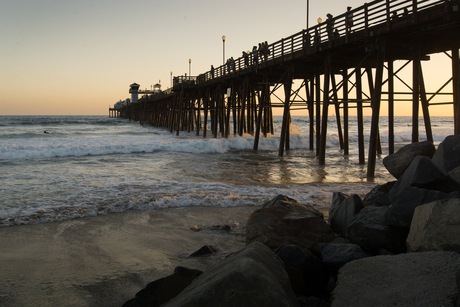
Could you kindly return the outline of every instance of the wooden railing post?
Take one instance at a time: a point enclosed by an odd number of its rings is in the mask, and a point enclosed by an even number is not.
[[[386,0],[386,10],[387,26],[387,31],[390,31],[391,29],[391,19],[390,4],[390,0]]]
[[[284,61],[284,37],[281,41],[281,51],[282,61]]]
[[[368,36],[369,36],[369,22],[368,9],[368,5],[366,2],[364,5],[365,21],[365,35]]]

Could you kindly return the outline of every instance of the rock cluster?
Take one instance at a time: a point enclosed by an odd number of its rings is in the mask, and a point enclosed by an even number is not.
[[[333,193],[328,222],[324,219],[323,214],[309,204],[301,204],[288,196],[279,195],[251,214],[246,225],[246,248],[228,256],[221,262],[204,272],[178,267],[173,275],[153,282],[137,294],[135,298],[125,303],[125,307],[146,306],[319,306],[458,306],[458,291],[460,280],[460,136],[449,136],[436,148],[429,142],[414,143],[383,159],[384,166],[398,180],[377,186],[362,198],[357,194],[347,195],[339,192]]]

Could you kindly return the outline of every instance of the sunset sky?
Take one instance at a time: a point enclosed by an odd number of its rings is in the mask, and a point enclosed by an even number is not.
[[[274,42],[298,32],[306,28],[307,0],[289,0],[289,4],[274,0],[237,0],[233,1],[199,0],[192,1],[176,0],[155,1],[139,0],[124,1],[118,0],[5,0],[0,2],[0,115],[105,115],[115,102],[129,97],[129,85],[136,81],[144,90],[161,81],[163,90],[170,86],[170,71],[175,77],[189,72],[189,58],[193,76],[209,70],[211,65],[218,66],[222,64],[223,52],[222,34],[226,36],[225,51],[226,57],[238,58],[243,50],[248,50],[262,41]],[[365,3],[361,0],[310,0],[310,27],[318,17],[325,19],[328,12],[335,16],[344,13],[347,6],[358,7]],[[428,91],[435,91],[451,76],[440,73],[444,69],[448,75],[451,71],[450,60],[444,55],[430,62],[424,70]],[[452,106],[430,108],[431,115],[452,115]],[[410,115],[410,110],[401,108],[401,115]]]

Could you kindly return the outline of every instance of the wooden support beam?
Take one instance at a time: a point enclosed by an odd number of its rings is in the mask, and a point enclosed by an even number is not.
[[[309,78],[304,79],[308,106],[309,122],[309,148],[310,150],[314,150],[314,130],[315,132],[314,125],[314,76],[310,74]],[[310,88],[307,88],[309,84]]]
[[[233,118],[233,135],[237,136],[237,117],[236,102],[236,98],[237,92],[236,88],[235,83],[232,83],[231,91],[231,102]]]
[[[321,127],[321,97],[320,99],[321,93],[320,75],[319,68],[316,72],[315,76],[316,94],[316,156],[319,156],[320,152]]]
[[[208,87],[205,92],[204,99],[203,97],[204,110],[203,129],[203,137],[206,138],[207,132],[208,115],[209,101],[210,92]]]
[[[381,97],[383,76],[384,62],[384,45],[379,45],[377,52],[377,61],[376,76],[375,81],[374,92],[372,96],[372,113],[371,130],[369,144],[368,162],[367,177],[369,178],[373,178],[375,174],[376,159],[378,138],[380,109],[380,101]]]
[[[291,66],[288,70],[285,82],[284,83],[284,89],[285,95],[284,108],[282,125],[281,130],[279,149],[279,156],[283,157],[285,145],[286,144],[287,130],[289,129],[290,111],[290,96],[292,85],[293,68]]]
[[[363,114],[362,91],[362,79],[361,68],[357,67],[355,70],[356,86],[356,97],[358,101],[357,104],[357,115],[358,137],[358,142],[359,160],[359,164],[365,164],[365,160],[364,137],[364,125]]]
[[[342,151],[344,146],[343,138],[343,134],[341,121],[340,112],[340,107],[339,103],[334,103],[335,110],[337,127],[338,131],[338,135],[339,139],[340,148]],[[335,78],[335,74],[331,73],[331,79],[333,94],[334,101],[338,102],[338,98],[337,89]]]
[[[371,97],[371,101],[374,101],[372,100],[372,96],[374,93],[374,83],[372,73],[372,68],[368,66],[367,68],[366,66],[366,72],[368,77],[368,81],[369,89]],[[377,131],[377,152],[378,154],[382,154],[382,149],[380,135],[379,131]]]
[[[388,142],[389,154],[394,154],[394,142],[395,144],[394,135],[394,63],[392,59],[388,61]]]
[[[452,74],[453,78],[453,100],[454,122],[454,135],[460,135],[460,64],[458,44],[457,46],[456,44],[452,50],[452,70],[453,70]]]
[[[269,87],[268,82],[268,75],[267,73],[264,77],[264,81],[263,82],[264,86],[261,95],[261,99],[259,99],[259,106],[257,119],[256,128],[256,132],[254,138],[254,144],[253,148],[254,150],[258,150],[258,146],[261,127],[262,121],[263,112],[265,109],[268,92],[267,87]]]
[[[319,159],[319,165],[325,165],[326,146],[327,138],[327,126],[328,118],[329,96],[329,88],[331,69],[331,56],[329,55],[325,58],[324,65],[324,70],[323,103],[322,119],[321,132],[320,150]]]
[[[179,111],[177,117],[177,129],[176,134],[178,137],[181,126],[181,122],[183,109],[184,99],[184,94],[183,90],[182,90],[179,96]]]
[[[413,84],[412,88],[413,92],[412,103],[412,142],[419,142],[419,122],[418,124],[419,116],[419,107],[420,85],[420,58],[419,49],[415,48],[414,52],[413,65]]]
[[[201,102],[203,99],[202,94],[203,96],[203,92],[201,90],[198,95],[197,102],[196,119],[196,134],[198,137],[201,129]]]
[[[426,93],[422,68],[420,67],[420,96],[424,121],[427,140],[431,142],[432,143],[434,143],[431,125],[431,123],[429,111],[429,106]]]
[[[246,80],[241,92],[239,96],[241,105],[240,108],[240,114],[239,123],[240,121],[239,128],[239,135],[242,136],[245,131],[244,126],[245,128],[245,113],[246,105],[247,93],[249,85],[248,84],[248,80]]]
[[[343,145],[344,155],[347,156],[349,155],[349,119],[348,98],[348,73],[346,68],[344,68],[342,72],[343,83],[342,87],[343,93],[343,124],[344,128]]]

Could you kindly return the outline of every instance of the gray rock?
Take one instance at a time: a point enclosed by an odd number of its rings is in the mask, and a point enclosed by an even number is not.
[[[417,187],[446,192],[452,191],[447,173],[436,166],[428,157],[422,156],[417,156],[401,177],[397,181],[389,193],[390,202],[395,203],[397,199],[405,188],[409,186]]]
[[[363,200],[366,206],[390,206],[391,202],[388,196],[389,192],[396,182],[397,181],[393,181],[391,182],[387,182],[386,184],[380,185],[375,186],[370,192],[366,194]]]
[[[458,270],[456,274],[456,279],[457,289],[457,293],[460,294],[460,270]],[[460,295],[458,295],[458,299],[457,306],[460,306]]]
[[[401,177],[404,172],[411,163],[413,159],[417,156],[426,156],[432,158],[436,150],[435,146],[429,141],[422,142],[418,142],[409,144],[401,148],[395,153],[388,156],[384,158],[382,162],[389,172],[396,178]]]
[[[288,200],[288,202],[284,201],[274,202],[255,211],[249,217],[246,226],[246,245],[256,241],[261,242],[274,250],[285,243],[289,243],[312,250],[318,242],[331,242],[335,237],[334,233],[325,220],[313,212],[310,208],[295,201]]]
[[[455,168],[460,166],[460,135],[452,135],[445,138],[441,144],[439,145],[437,150],[432,159],[435,164],[439,167],[447,172],[451,171]]]
[[[359,259],[371,256],[362,249],[359,245],[355,244],[335,244],[319,243],[318,246],[323,262],[327,264],[333,268],[333,269],[337,270],[348,262]]]
[[[201,248],[190,255],[187,257],[196,257],[200,256],[209,255],[216,253],[216,249],[213,246],[209,245],[204,245],[206,246],[202,246]]]
[[[123,307],[152,307],[159,306],[164,303],[167,302],[176,296],[188,286],[190,285],[193,280],[203,273],[202,271],[187,268],[178,266],[180,267],[176,267],[173,274],[164,278],[159,279],[150,283],[143,289],[138,292],[134,298],[123,304]]]
[[[333,294],[332,307],[351,306],[355,307],[382,306],[414,306],[421,307],[444,306],[454,306],[457,293],[457,288],[455,280],[455,274],[460,268],[460,254],[453,252],[423,252],[419,253],[410,253],[391,256],[379,256],[366,258],[353,261],[343,266],[339,271],[338,282]]]
[[[380,249],[384,248],[390,251],[394,250],[390,235],[389,226],[385,219],[385,215],[388,210],[388,207],[374,207],[367,207],[360,211],[353,219],[347,229],[347,237],[352,243],[357,244],[366,251],[376,255]]]
[[[448,174],[452,178],[459,184],[460,184],[460,166],[458,167],[457,167],[449,171]]]
[[[286,196],[282,195],[279,195],[275,197],[272,200],[268,201],[261,206],[264,208],[269,208],[275,206],[281,205],[286,207],[289,208],[293,208],[298,206],[302,206],[304,209],[309,211],[315,215],[321,218],[325,218],[322,212],[315,208],[315,207],[308,204],[302,204],[300,203],[296,200]]]
[[[460,252],[460,198],[453,198],[436,201],[416,207],[414,214],[413,219],[407,241],[407,249],[412,252],[421,251],[455,251]]]
[[[176,307],[185,306],[189,307],[216,306],[228,307],[241,306],[300,306],[291,287],[290,282],[282,261],[268,247],[261,243],[255,242],[242,250],[229,256],[220,263],[213,266],[197,278],[183,291],[176,297],[163,306]]]
[[[307,296],[320,296],[325,295],[329,279],[329,271],[327,267],[323,262],[313,255],[313,253],[307,250],[291,244],[284,244],[275,250],[275,254],[283,261],[287,273],[288,273],[291,285],[295,293]]]
[[[342,202],[348,198],[348,195],[345,194],[341,192],[333,192],[331,206],[329,212],[329,217],[330,217]]]
[[[401,193],[394,203],[389,209],[386,216],[387,222],[392,225],[409,228],[411,224],[415,208],[423,204],[438,200],[451,198],[460,197],[460,192],[445,193],[443,192],[408,186]]]
[[[361,198],[356,194],[352,194],[347,198],[335,209],[333,213],[330,217],[330,224],[333,231],[343,236],[347,236],[347,228],[353,219],[355,215],[359,213],[364,207],[364,204]]]

